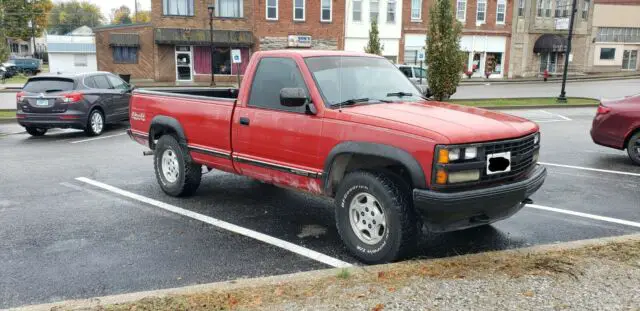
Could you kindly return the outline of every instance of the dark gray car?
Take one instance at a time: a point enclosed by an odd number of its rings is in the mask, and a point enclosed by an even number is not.
[[[19,124],[26,128],[27,132],[34,136],[42,136],[50,128],[69,128],[82,129],[90,136],[100,135],[103,131],[106,124],[120,122],[128,119],[129,101],[133,87],[115,75],[107,72],[94,72],[88,73],[65,75],[43,75],[30,78],[17,96],[17,119]]]

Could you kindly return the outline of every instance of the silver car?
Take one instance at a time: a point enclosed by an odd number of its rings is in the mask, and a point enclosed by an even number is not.
[[[426,69],[422,68],[418,66],[406,65],[397,65],[401,72],[406,76],[416,85],[420,88],[427,97],[431,97],[431,93],[428,86],[427,73]]]

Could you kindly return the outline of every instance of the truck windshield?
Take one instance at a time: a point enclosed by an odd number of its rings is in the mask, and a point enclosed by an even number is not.
[[[326,106],[334,107],[341,103],[354,99],[367,98],[378,99],[380,100],[367,102],[370,103],[388,102],[388,100],[415,101],[421,100],[421,92],[400,70],[386,59],[362,56],[323,56],[306,58],[305,61],[323,97]],[[399,92],[402,96],[396,96]]]

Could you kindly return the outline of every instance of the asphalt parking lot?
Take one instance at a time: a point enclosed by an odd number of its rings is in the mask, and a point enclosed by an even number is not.
[[[335,228],[331,201],[270,186],[242,177],[216,172],[206,174],[196,196],[184,199],[171,198],[162,193],[155,180],[151,157],[142,156],[143,147],[131,141],[124,133],[126,125],[114,127],[99,137],[89,139],[80,131],[52,131],[43,137],[32,138],[15,125],[0,124],[0,156],[3,165],[0,174],[0,302],[0,308],[228,280],[289,273],[357,263],[344,249]],[[535,202],[511,218],[487,228],[425,236],[420,243],[419,257],[437,257],[558,242],[627,234],[640,231],[640,167],[633,165],[624,152],[605,148],[593,144],[588,134],[595,108],[510,110],[509,112],[538,122],[542,130],[542,148],[540,161],[548,166],[549,175],[543,188],[531,198]]]

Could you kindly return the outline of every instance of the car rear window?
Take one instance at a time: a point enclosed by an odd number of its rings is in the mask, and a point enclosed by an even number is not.
[[[33,93],[44,93],[51,92],[70,91],[74,89],[74,84],[73,80],[69,79],[59,78],[41,78],[37,79],[33,79],[28,81],[24,87],[22,91]]]

